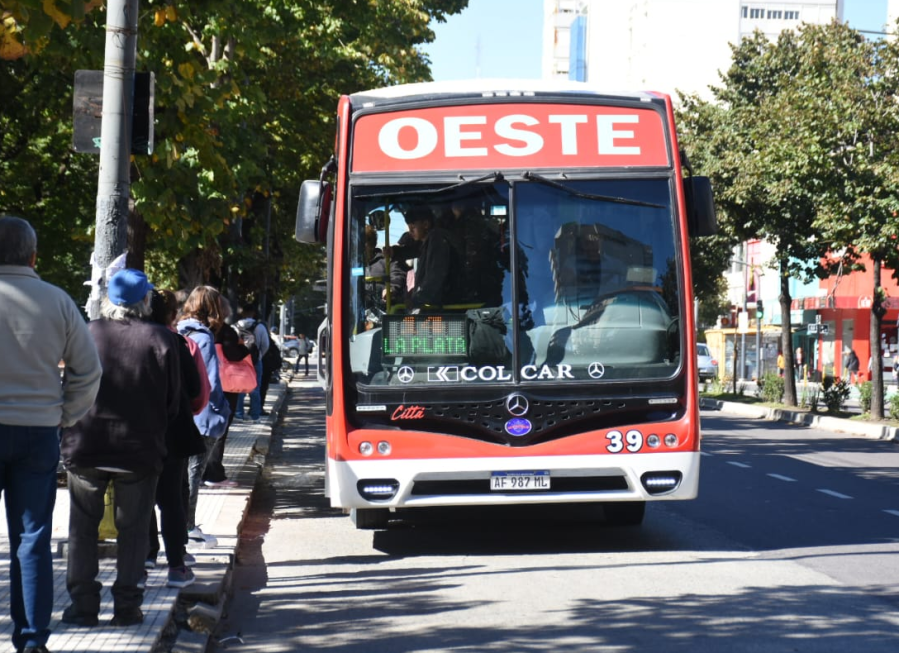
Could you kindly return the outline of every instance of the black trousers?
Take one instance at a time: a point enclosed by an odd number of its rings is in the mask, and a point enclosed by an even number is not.
[[[182,567],[184,563],[183,559],[187,529],[185,492],[186,486],[186,459],[174,458],[165,462],[157,483],[155,502],[160,511],[161,533],[165,548],[166,559],[169,567]],[[156,514],[153,510],[150,522],[148,560],[155,560],[160,550],[159,540],[160,530],[157,524]]]

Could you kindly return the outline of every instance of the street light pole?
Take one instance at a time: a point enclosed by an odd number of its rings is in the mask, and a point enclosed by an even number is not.
[[[106,293],[107,282],[106,271],[116,258],[125,252],[127,244],[127,224],[130,194],[130,159],[132,140],[133,95],[138,17],[138,0],[110,0],[107,5],[107,15],[98,189],[96,203],[96,223],[91,294],[88,303],[88,314],[91,319],[98,319],[101,299]]]

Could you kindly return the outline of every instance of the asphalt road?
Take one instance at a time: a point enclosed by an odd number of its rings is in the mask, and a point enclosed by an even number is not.
[[[701,495],[695,502],[653,502],[641,528],[607,528],[598,509],[444,511],[385,532],[356,531],[348,518],[328,506],[322,494],[323,423],[319,391],[310,388],[295,396],[269,457],[269,469],[257,486],[235,569],[234,595],[218,634],[215,651],[307,651],[352,652],[445,651],[661,652],[780,651],[894,653],[899,643],[899,445],[704,413],[704,449]]]

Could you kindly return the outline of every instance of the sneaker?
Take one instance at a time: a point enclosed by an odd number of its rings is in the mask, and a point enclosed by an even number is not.
[[[39,646],[29,646],[22,649],[21,650],[22,653],[50,653],[48,649],[47,649],[45,645],[41,645]]]
[[[126,610],[115,611],[114,615],[110,622],[110,626],[124,627],[142,624],[144,619],[144,616],[140,608],[134,608]]]
[[[154,569],[156,565],[156,561],[155,558],[151,558],[153,559],[147,559],[145,562],[145,569]]]
[[[199,526],[188,532],[189,544],[196,546],[201,546],[204,548],[212,548],[217,546],[217,540],[214,536],[203,533]]]
[[[221,481],[204,481],[204,486],[212,488],[231,488],[236,487],[239,485],[236,481],[225,479]]]
[[[178,567],[169,568],[166,586],[168,587],[181,588],[187,587],[195,582],[196,578],[192,570],[186,566]]]
[[[94,613],[89,613],[79,612],[74,605],[69,605],[63,612],[61,619],[62,622],[71,625],[83,627],[90,627],[97,626],[99,622],[98,615]]]
[[[195,565],[197,561],[195,557],[192,554],[185,552],[183,556],[183,565],[187,567],[191,567]]]

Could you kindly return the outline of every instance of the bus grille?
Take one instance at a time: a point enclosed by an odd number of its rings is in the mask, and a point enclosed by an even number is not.
[[[629,403],[623,400],[545,400],[529,398],[530,409],[524,417],[531,424],[531,430],[524,435],[512,435],[505,428],[511,418],[505,406],[505,398],[498,401],[474,403],[438,403],[428,407],[425,419],[427,430],[433,429],[482,440],[505,443],[511,446],[524,446],[555,439],[586,431],[613,428],[642,422],[671,420],[677,417],[679,406],[673,406],[660,410],[649,407],[642,401]]]

